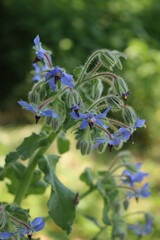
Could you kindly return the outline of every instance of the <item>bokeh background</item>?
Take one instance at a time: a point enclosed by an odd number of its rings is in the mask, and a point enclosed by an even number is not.
[[[34,57],[34,51],[32,50],[33,40],[38,33],[43,43],[49,48],[53,50],[53,62],[57,65],[65,67],[71,75],[74,68],[84,63],[85,59],[95,50],[99,48],[107,48],[111,50],[115,49],[123,52],[127,55],[128,59],[123,61],[123,70],[117,73],[127,81],[131,93],[127,102],[133,106],[140,118],[146,119],[147,128],[138,130],[135,135],[135,144],[128,143],[122,148],[131,150],[135,157],[135,162],[144,162],[143,170],[150,173],[149,179],[152,195],[149,199],[142,200],[137,204],[133,201],[132,205],[135,210],[142,209],[149,211],[155,216],[155,222],[152,235],[144,238],[158,240],[160,236],[160,148],[160,47],[160,0],[135,0],[133,1],[127,0],[26,0],[0,0],[0,7],[1,30],[0,47],[0,65],[1,69],[0,100],[0,164],[3,165],[5,156],[9,151],[13,151],[18,144],[33,131],[39,131],[40,126],[35,126],[33,117],[29,114],[21,110],[17,103],[19,99],[26,100],[28,92],[32,86],[30,70],[32,69],[32,61]],[[71,145],[70,152],[63,155],[57,170],[60,178],[65,184],[76,192],[84,189],[85,187],[78,177],[85,167],[89,167],[102,169],[107,166],[115,154],[107,152],[100,156],[93,154],[87,157],[81,156],[75,147],[75,142],[72,134],[67,134],[71,141]],[[88,239],[99,230],[80,215],[77,219],[70,237],[66,237],[64,233],[54,225],[52,221],[48,221],[45,229],[41,235],[41,240],[58,239],[68,239],[79,240]],[[24,202],[23,207],[31,207],[31,217],[46,215],[47,208],[46,207],[47,197],[49,194],[49,189],[43,197],[37,195],[28,197]],[[79,213],[87,211],[93,215],[97,214],[100,217],[102,206],[101,200],[97,203],[97,196],[93,194],[81,203],[79,205]],[[0,201],[12,201],[13,196],[7,193],[7,190],[4,184],[0,182]],[[52,154],[56,147],[56,146],[52,146],[49,150]],[[131,223],[137,220],[137,216],[133,219],[129,219]],[[128,239],[132,239],[132,233]]]

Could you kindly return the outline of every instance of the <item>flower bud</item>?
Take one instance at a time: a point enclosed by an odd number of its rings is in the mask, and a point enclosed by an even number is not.
[[[105,67],[110,69],[111,70],[112,70],[112,66],[116,65],[115,64],[115,59],[113,54],[109,51],[107,50],[103,50],[105,51],[101,52],[99,56],[100,60]]]
[[[123,202],[124,209],[127,210],[130,204],[130,203],[129,199],[126,198]]]
[[[128,108],[124,108],[122,113],[123,115],[123,117],[126,123],[129,124],[134,124],[136,122],[137,118],[136,114],[135,113],[135,112],[132,107],[126,107]]]
[[[52,118],[51,123],[52,130],[56,132],[58,131],[61,125],[61,119],[57,118]]]
[[[121,109],[122,108],[118,105],[123,103],[121,101],[119,98],[119,97],[113,95],[109,95],[111,96],[108,96],[107,101],[108,105],[111,105],[112,111],[117,111]]]
[[[37,104],[39,100],[39,94],[37,92],[33,94],[32,92],[33,91],[29,92],[28,98],[30,103],[32,103]]]
[[[84,155],[89,155],[87,154],[91,153],[93,147],[91,142],[84,142],[84,140],[81,144],[81,154]]]
[[[96,81],[92,87],[92,96],[94,100],[95,98],[95,100],[99,98],[100,98],[101,95],[103,90],[103,85],[101,80],[99,79],[97,80]]]
[[[68,91],[66,99],[67,106],[70,108],[73,106],[77,105],[80,101],[81,103],[81,100],[79,94],[76,90],[72,89],[71,91]]]
[[[118,95],[123,96],[121,95],[125,93],[128,92],[128,88],[127,85],[123,79],[124,78],[118,77],[114,79],[114,86]]]

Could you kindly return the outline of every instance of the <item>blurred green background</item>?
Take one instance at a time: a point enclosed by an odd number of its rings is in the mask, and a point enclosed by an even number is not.
[[[42,0],[0,0],[1,35],[0,42],[1,55],[0,60],[1,64],[0,109],[0,157],[2,165],[5,156],[9,151],[13,151],[16,146],[21,142],[24,137],[29,135],[33,131],[38,131],[40,128],[33,124],[34,120],[30,114],[27,114],[18,107],[16,102],[20,99],[26,100],[28,92],[32,86],[30,70],[32,69],[32,61],[34,57],[34,51],[32,50],[33,40],[38,33],[43,43],[50,49],[53,50],[53,64],[65,67],[68,73],[72,74],[73,69],[77,66],[83,64],[86,58],[93,51],[99,48],[107,48],[111,50],[115,49],[126,53],[128,59],[123,61],[123,70],[117,73],[124,77],[129,86],[130,92],[128,103],[133,106],[140,118],[145,119],[147,128],[138,130],[135,135],[135,144],[127,143],[123,149],[129,148],[135,156],[135,162],[139,161],[144,162],[143,171],[148,171],[150,174],[149,179],[152,195],[148,200],[141,200],[139,204],[132,203],[135,209],[144,209],[152,212],[155,217],[155,222],[154,231],[151,236],[143,238],[158,240],[160,235],[159,229],[160,223],[160,179],[159,175],[160,167],[160,130],[160,83],[159,79],[160,65],[160,30],[159,26],[160,18],[160,0],[136,0],[132,1],[128,0]],[[70,152],[63,155],[58,168],[58,172],[59,176],[64,183],[76,192],[84,189],[84,185],[79,180],[77,176],[82,172],[85,167],[89,166],[102,169],[107,165],[115,153],[110,154],[107,152],[96,160],[96,154],[89,157],[82,157],[79,152],[75,149],[75,143],[72,136],[68,135],[72,142]],[[80,216],[73,227],[73,232],[69,238],[66,237],[52,222],[48,222],[43,235],[42,240],[54,239],[70,239],[76,240],[87,239],[98,230],[91,224]],[[31,206],[31,215],[34,217],[46,214],[46,201],[49,190],[43,198],[39,196],[28,197],[24,203],[24,207]],[[90,212],[94,215],[93,209],[97,203],[97,196],[93,194],[83,202],[79,204],[79,212],[86,211]],[[13,197],[7,193],[4,183],[0,183],[0,193],[2,200],[12,201]],[[100,199],[96,211],[100,217],[101,202]],[[54,148],[48,150],[52,153]],[[133,240],[131,234],[129,239]]]

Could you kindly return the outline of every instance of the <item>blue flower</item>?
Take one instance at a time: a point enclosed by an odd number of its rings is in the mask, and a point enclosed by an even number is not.
[[[45,64],[46,62],[46,58],[48,58],[51,64],[51,61],[52,63],[50,55],[46,53],[48,53],[48,51],[46,51],[46,50],[42,48],[42,43],[40,42],[40,38],[38,34],[34,40],[35,47],[34,48],[36,51],[36,55],[37,55],[35,60],[32,62],[35,63],[39,61],[44,60]]]
[[[96,124],[98,124],[106,128],[108,127],[104,125],[101,119],[105,118],[110,109],[110,105],[102,114],[98,114],[96,115],[93,113],[81,114],[83,113],[79,112],[79,116],[77,116],[75,112],[71,113],[69,113],[73,119],[77,120],[79,119],[83,119],[81,123],[81,129],[83,129],[89,126],[92,131],[93,126]]]
[[[135,224],[137,225],[128,225],[128,228],[134,231],[137,235],[141,236],[146,234],[150,234],[152,231],[152,222],[150,219],[145,226],[143,226],[138,223]]]
[[[74,86],[72,82],[72,78],[73,76],[69,74],[63,73],[59,67],[57,65],[56,68],[52,70],[51,70],[46,74],[45,78],[46,82],[48,77],[49,78],[48,83],[49,81],[49,84],[53,90],[54,92],[56,88],[56,84],[58,81],[59,80],[64,84],[71,87],[75,87]]]
[[[0,234],[0,239],[7,239],[13,235],[15,234],[13,233],[3,232],[1,233]]]
[[[127,130],[129,129],[123,128],[121,128],[117,131],[120,131],[115,135],[118,137],[122,139],[127,141],[130,137],[131,135],[131,131]]]
[[[144,126],[145,120],[140,120],[139,117],[138,117],[136,122],[134,126],[133,125],[133,129],[137,128],[138,126],[140,128]]]
[[[74,111],[77,117],[81,116],[79,114],[80,102],[76,105],[71,107],[71,110],[75,110]]]
[[[53,112],[53,110],[49,109],[39,109],[39,107],[35,106],[33,106],[24,101],[18,101],[18,103],[28,111],[31,111],[35,113],[36,123],[37,124],[41,116],[46,116],[46,117],[50,116],[54,118],[61,118],[58,115]]]
[[[138,169],[137,173],[133,173],[127,170],[124,170],[122,173],[123,176],[125,176],[125,179],[121,178],[121,180],[124,182],[122,183],[128,184],[132,187],[134,186],[134,182],[141,182],[144,178],[145,177],[149,175],[148,173],[144,173],[140,171],[139,171],[142,165],[142,163],[137,163],[136,165]]]
[[[21,237],[24,237],[25,234],[30,235],[32,235],[32,233],[40,231],[44,228],[45,224],[45,220],[44,222],[43,219],[45,217],[38,217],[36,218],[32,221],[30,225],[30,229],[29,229],[25,227],[17,230],[18,232],[22,232],[20,233]]]
[[[148,197],[152,194],[148,191],[149,189],[149,183],[147,183],[140,189],[141,188],[136,189],[136,192],[129,192],[128,191],[127,196],[129,196],[130,200],[133,196],[134,197],[137,199],[141,198],[139,197],[146,198]]]
[[[95,148],[101,144],[102,143],[108,144],[108,146],[110,150],[111,153],[113,146],[120,144],[121,140],[116,136],[113,134],[109,134],[111,135],[111,139],[107,134],[103,139],[101,138],[97,138],[95,139],[96,143],[97,144],[92,147]]]

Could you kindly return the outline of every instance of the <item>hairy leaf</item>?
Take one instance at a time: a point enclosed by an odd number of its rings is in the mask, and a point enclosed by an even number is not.
[[[71,225],[72,225],[75,218],[75,210],[76,206],[74,204],[74,199],[76,195],[71,190],[64,186],[62,182],[57,177],[55,172],[55,168],[59,158],[59,156],[51,155],[50,156],[44,157],[39,160],[39,165],[40,169],[44,172],[45,176],[44,179],[47,183],[51,184],[52,190],[51,189],[51,194],[49,202],[48,201],[49,213],[50,215],[57,225],[67,232],[68,235],[71,231]]]
[[[6,166],[11,163],[14,163],[18,158],[22,158],[20,159],[24,160],[28,159],[35,150],[42,146],[48,145],[47,144],[47,139],[46,134],[42,133],[38,134],[34,133],[32,133],[32,135],[28,137],[26,137],[22,143],[16,150],[16,152],[12,152],[7,155],[5,160],[6,164]]]
[[[70,145],[70,141],[65,138],[65,135],[59,135],[57,140],[58,150],[60,154],[62,154],[68,151],[69,151]]]

